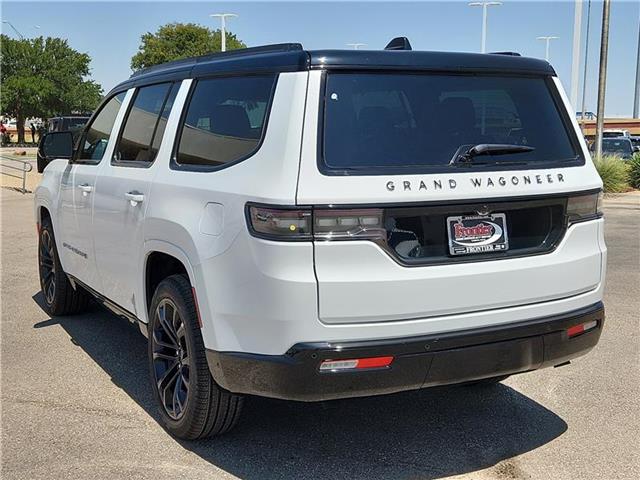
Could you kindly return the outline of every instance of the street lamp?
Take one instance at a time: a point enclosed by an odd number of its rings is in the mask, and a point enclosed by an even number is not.
[[[22,40],[24,40],[24,37],[16,28],[11,22],[4,20],[1,23],[9,25],[19,37]]]
[[[545,59],[548,63],[550,56],[550,41],[556,39],[560,38],[556,36],[539,36],[541,37],[537,37],[537,40],[542,40],[546,41],[545,55]]]
[[[605,99],[608,53],[609,26],[610,12],[610,0],[603,0],[603,6],[601,40],[599,68],[597,106],[596,131],[595,144],[596,159],[601,160],[602,156],[602,144],[604,124],[605,108]]]
[[[216,17],[220,18],[221,22],[221,51],[224,52],[226,51],[226,18],[238,17],[238,14],[228,13],[220,13],[218,14],[210,14],[210,17]]]
[[[483,21],[482,27],[481,48],[481,53],[486,53],[486,47],[487,25],[487,8],[490,6],[499,6],[503,3],[499,1],[479,1],[477,2],[471,2],[467,4],[470,6],[481,6],[483,9],[482,21]]]
[[[347,43],[346,45],[351,47],[355,50],[357,50],[361,47],[368,45],[364,43]]]

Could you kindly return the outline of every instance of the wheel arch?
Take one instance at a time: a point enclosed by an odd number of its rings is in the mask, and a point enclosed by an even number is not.
[[[173,274],[186,274],[192,287],[195,287],[195,277],[191,262],[183,250],[173,244],[163,241],[155,240],[145,242],[145,252],[143,269],[142,288],[144,303],[141,307],[144,314],[140,317],[146,324],[149,321],[148,314],[155,289],[162,280]]]
[[[49,219],[53,224],[53,221],[51,213],[49,209],[46,205],[37,205],[36,208],[36,221],[39,227],[43,222],[45,219]]]

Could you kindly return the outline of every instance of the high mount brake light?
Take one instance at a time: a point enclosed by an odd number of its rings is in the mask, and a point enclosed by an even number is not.
[[[316,209],[304,208],[294,209],[284,207],[248,205],[248,216],[249,229],[252,235],[262,238],[283,241],[308,241],[313,239],[327,241],[350,240],[386,240],[386,234],[383,219],[383,209]]]
[[[566,211],[567,219],[569,225],[583,221],[599,218],[603,214],[601,209],[603,196],[602,192],[590,194],[573,196],[568,198]]]

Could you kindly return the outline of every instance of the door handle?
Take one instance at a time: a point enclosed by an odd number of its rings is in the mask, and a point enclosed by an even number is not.
[[[144,194],[135,191],[131,191],[126,193],[125,196],[130,202],[132,206],[136,206],[139,203],[143,202],[144,198]]]
[[[86,183],[84,184],[79,184],[78,187],[82,192],[83,196],[86,196],[93,191],[93,186]]]

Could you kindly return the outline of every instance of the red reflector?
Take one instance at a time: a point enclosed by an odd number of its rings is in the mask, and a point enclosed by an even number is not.
[[[369,358],[357,359],[357,364],[356,368],[376,368],[385,367],[391,364],[393,360],[394,356],[386,356],[384,357],[379,357]]]
[[[582,324],[580,324],[567,329],[567,333],[569,337],[572,337],[584,332],[584,328]]]
[[[389,366],[392,363],[394,356],[386,356],[384,357],[375,357],[356,359],[334,360],[324,360],[320,365],[320,371],[329,371],[331,372],[349,370],[362,369],[381,368]]]
[[[594,328],[597,326],[597,321],[591,321],[571,327],[567,329],[567,333],[569,338],[576,336]]]

